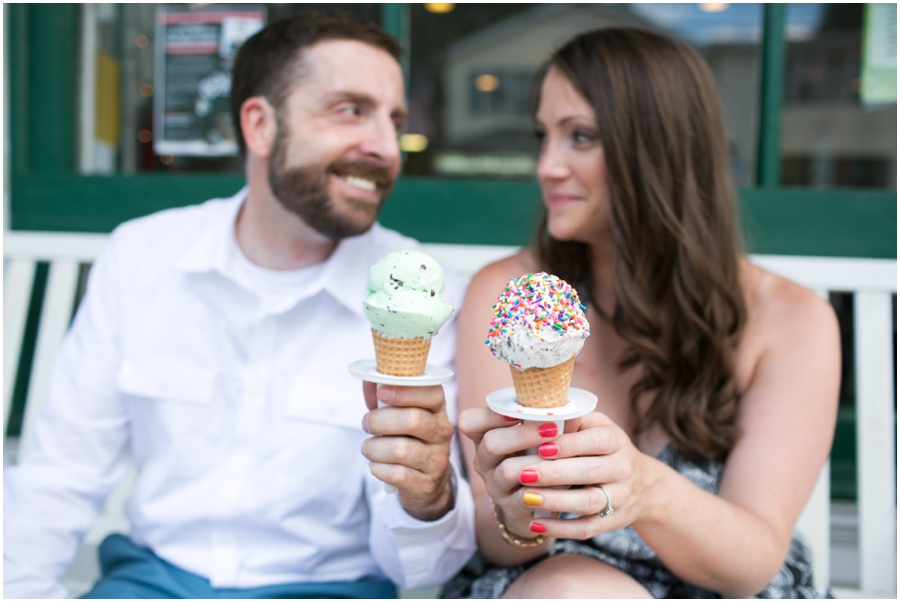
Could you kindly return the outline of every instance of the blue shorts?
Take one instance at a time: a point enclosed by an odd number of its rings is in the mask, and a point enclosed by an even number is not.
[[[102,577],[83,598],[113,599],[118,598],[359,598],[397,598],[396,588],[390,581],[381,579],[363,579],[351,582],[294,583],[242,589],[238,588],[213,588],[207,579],[183,570],[160,558],[148,549],[140,548],[131,543],[127,537],[119,534],[113,534],[104,539],[99,548],[99,559]]]

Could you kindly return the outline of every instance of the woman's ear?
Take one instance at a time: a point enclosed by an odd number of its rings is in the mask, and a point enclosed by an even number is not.
[[[248,152],[264,159],[268,158],[271,152],[277,132],[277,122],[275,110],[264,97],[249,97],[241,106],[240,113],[240,124]]]

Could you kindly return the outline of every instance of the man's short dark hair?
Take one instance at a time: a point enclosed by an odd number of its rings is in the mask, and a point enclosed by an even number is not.
[[[403,51],[398,41],[375,24],[364,20],[351,13],[340,11],[315,11],[309,10],[274,22],[248,39],[239,50],[233,66],[230,106],[237,141],[241,155],[246,157],[246,145],[240,123],[240,108],[249,97],[263,96],[278,112],[296,83],[304,49],[324,40],[344,39],[362,42],[383,50],[399,61]]]

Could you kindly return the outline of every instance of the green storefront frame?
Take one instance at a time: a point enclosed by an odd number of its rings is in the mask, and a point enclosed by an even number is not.
[[[197,203],[212,197],[230,196],[243,184],[243,177],[235,174],[155,174],[92,176],[79,175],[76,170],[76,115],[75,97],[78,49],[79,5],[70,4],[8,4],[4,6],[10,156],[8,229],[107,233],[123,221],[161,209]],[[786,4],[764,5],[757,186],[737,190],[748,252],[789,255],[897,258],[897,199],[896,190],[780,188],[780,136],[785,56]],[[381,222],[428,243],[527,245],[540,209],[539,192],[534,181],[450,180],[431,178],[401,178],[383,213]],[[382,25],[402,41],[409,42],[409,5],[383,4]],[[847,465],[853,461],[854,447],[841,433],[853,431],[853,412],[842,411],[834,451],[834,464]],[[852,482],[856,475],[833,474],[833,479]],[[17,387],[19,405],[25,394]]]

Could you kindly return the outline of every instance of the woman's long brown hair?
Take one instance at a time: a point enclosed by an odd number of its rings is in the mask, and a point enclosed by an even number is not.
[[[611,216],[612,285],[616,303],[611,323],[629,346],[620,366],[623,371],[641,363],[644,375],[630,389],[630,404],[638,419],[637,434],[658,422],[682,455],[723,460],[740,435],[737,425],[738,402],[733,354],[748,317],[739,277],[739,256],[742,249],[729,171],[726,132],[713,77],[701,56],[684,42],[658,33],[630,28],[602,29],[577,36],[555,53],[545,68],[557,67],[594,108],[605,158]],[[555,240],[546,233],[546,215],[538,241],[541,260],[547,270],[587,289],[592,304],[599,311],[588,244]],[[638,400],[645,393],[652,395],[648,412],[639,413]]]

